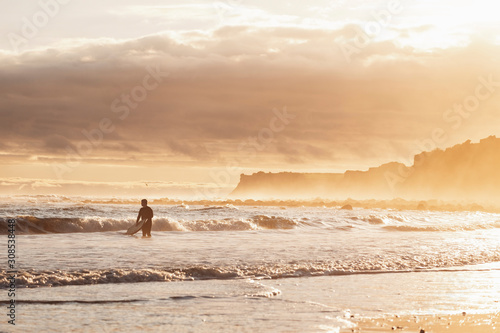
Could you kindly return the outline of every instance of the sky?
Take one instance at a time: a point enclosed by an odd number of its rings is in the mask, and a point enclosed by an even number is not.
[[[160,1],[114,0],[108,1],[44,0],[7,3],[0,14],[0,194],[37,193],[174,196],[178,195],[221,196],[235,186],[241,173],[293,171],[298,172],[335,172],[362,170],[394,160],[410,165],[414,155],[422,151],[448,147],[469,140],[475,141],[499,133],[500,99],[500,23],[496,16],[499,5],[492,1],[318,1]]]

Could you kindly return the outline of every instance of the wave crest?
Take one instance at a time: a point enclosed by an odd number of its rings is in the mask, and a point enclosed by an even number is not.
[[[441,224],[429,225],[389,225],[383,226],[383,229],[390,231],[413,232],[443,232],[450,231],[448,232],[463,231],[470,231],[491,229],[500,228],[500,221],[493,221],[489,222],[481,222],[472,224],[463,224],[445,225]]]
[[[16,233],[22,234],[74,233],[97,232],[123,231],[129,228],[136,221],[133,219],[118,219],[98,217],[70,218],[40,218],[33,216],[18,216],[16,219]],[[224,219],[211,219],[191,221],[179,220],[163,217],[153,219],[153,231],[237,231],[271,229],[291,229],[299,224],[292,219],[282,217],[261,215],[258,215],[247,219],[226,218]],[[7,219],[0,219],[0,234],[7,234]]]
[[[477,257],[473,255],[440,256],[427,255],[421,256],[407,255],[396,258],[375,258],[363,261],[358,260],[276,263],[249,264],[222,266],[198,265],[186,267],[174,268],[124,269],[105,269],[65,271],[61,270],[27,270],[17,272],[16,282],[19,287],[54,287],[58,286],[120,283],[184,281],[218,279],[276,279],[319,276],[350,275],[359,274],[377,274],[440,271],[475,270],[472,266],[464,269],[464,265],[472,265],[496,262],[500,260],[500,252],[495,251],[486,257]],[[10,273],[0,269],[0,288],[6,288],[9,284]]]

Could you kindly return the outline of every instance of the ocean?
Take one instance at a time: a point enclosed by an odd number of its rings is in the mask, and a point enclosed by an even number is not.
[[[353,320],[360,317],[376,317],[389,314],[417,314],[494,313],[500,311],[500,214],[480,212],[447,212],[356,208],[344,211],[336,207],[242,206],[212,202],[208,205],[150,205],[155,214],[151,238],[142,238],[140,234],[125,236],[125,230],[135,222],[141,202],[90,200],[86,198],[55,196],[16,196],[2,198],[0,206],[1,269],[3,318],[0,324],[1,332],[336,332],[354,327]],[[8,324],[8,286],[7,219],[16,219],[16,259],[15,326]]]

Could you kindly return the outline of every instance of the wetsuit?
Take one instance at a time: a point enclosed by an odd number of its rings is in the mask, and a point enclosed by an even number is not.
[[[142,231],[143,236],[151,236],[151,232],[152,224],[153,213],[152,209],[148,206],[147,206],[140,208],[139,214],[140,215],[142,220],[146,220],[147,221],[143,224]]]

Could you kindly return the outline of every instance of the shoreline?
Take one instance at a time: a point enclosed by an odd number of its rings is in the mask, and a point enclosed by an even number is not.
[[[419,333],[442,332],[468,333],[472,332],[479,333],[487,333],[495,331],[500,328],[500,313],[478,314],[464,312],[461,314],[441,314],[419,315],[406,315],[400,316],[396,315],[377,318],[366,318],[364,317],[351,319],[356,326],[353,328],[342,328],[339,333],[358,332],[370,333],[383,332],[415,332]]]

